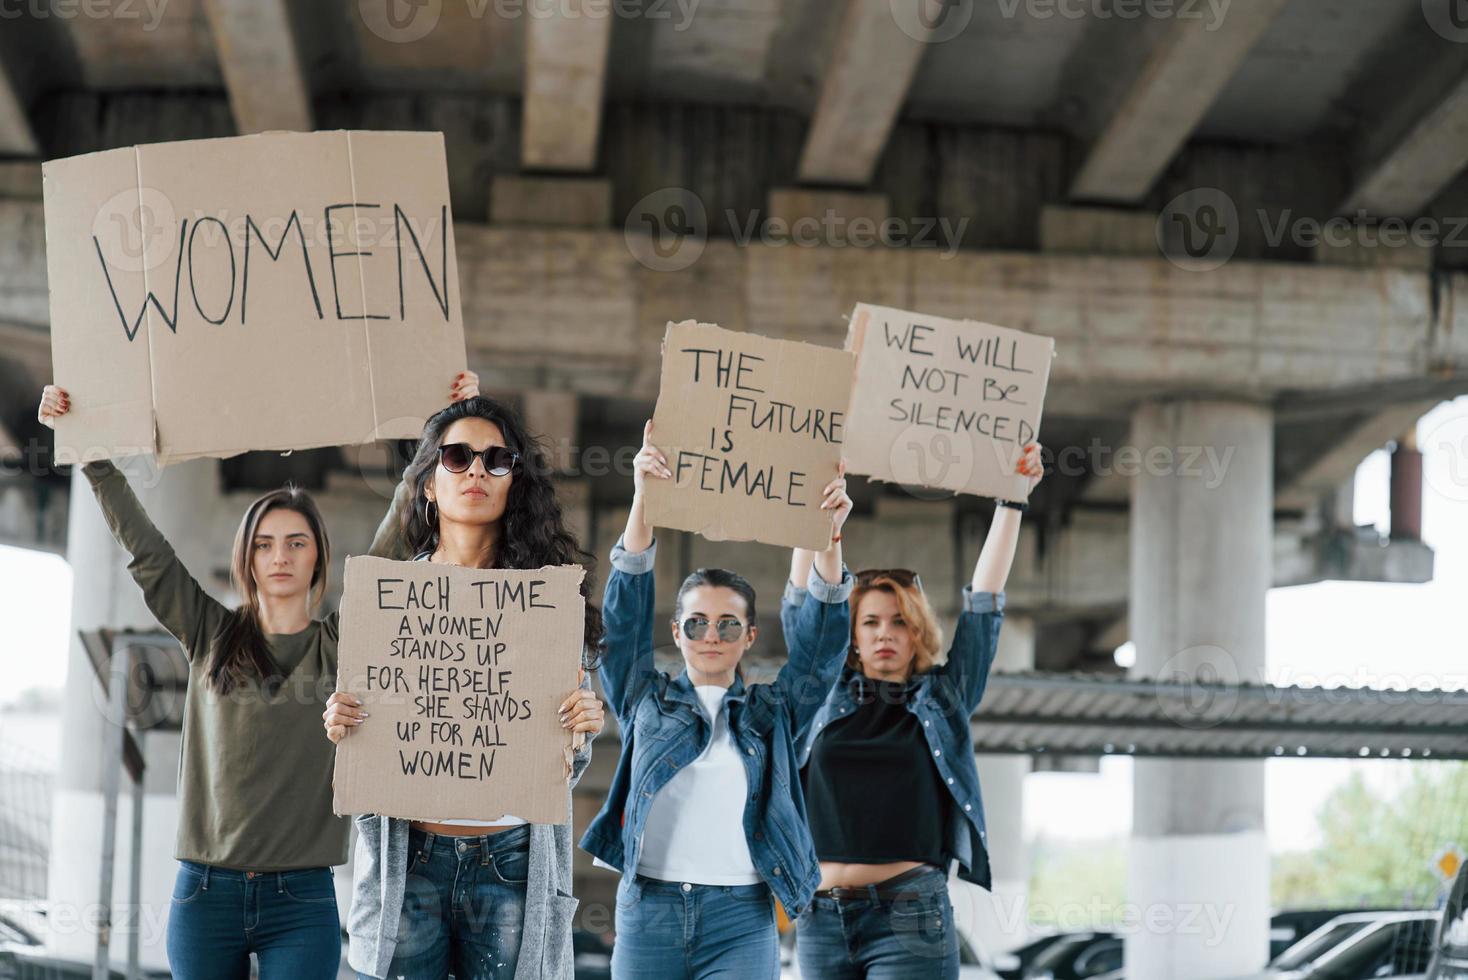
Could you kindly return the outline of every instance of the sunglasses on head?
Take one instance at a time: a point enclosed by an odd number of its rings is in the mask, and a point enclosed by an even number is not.
[[[440,464],[448,471],[454,473],[463,473],[471,467],[476,457],[482,458],[485,470],[489,475],[499,477],[507,475],[514,469],[519,459],[519,454],[503,446],[493,446],[477,451],[465,443],[455,443],[440,446],[438,451]]]
[[[917,591],[922,592],[922,585],[920,577],[916,572],[908,569],[867,569],[856,573],[855,577],[857,585],[868,585],[877,579],[882,578],[888,579],[901,587],[908,588],[916,587]]]
[[[719,641],[728,643],[738,640],[743,634],[745,626],[740,620],[731,616],[722,617],[714,624],[704,615],[692,615],[684,619],[680,627],[684,636],[695,642],[704,640],[710,625],[715,625]]]

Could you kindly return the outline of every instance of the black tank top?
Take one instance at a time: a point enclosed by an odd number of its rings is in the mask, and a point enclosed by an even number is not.
[[[946,820],[950,799],[921,730],[920,720],[905,707],[908,685],[871,680],[857,674],[846,679],[858,693],[856,710],[827,724],[816,739],[801,777],[810,827],[818,859],[825,861],[872,864],[916,860],[945,868],[944,845]]]

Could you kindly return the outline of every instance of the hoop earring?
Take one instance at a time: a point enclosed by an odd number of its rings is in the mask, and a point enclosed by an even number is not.
[[[434,500],[426,499],[424,507],[424,517],[425,523],[429,525],[430,530],[436,529],[436,525],[438,521],[438,509]],[[429,515],[429,508],[433,507],[433,514],[431,518]]]

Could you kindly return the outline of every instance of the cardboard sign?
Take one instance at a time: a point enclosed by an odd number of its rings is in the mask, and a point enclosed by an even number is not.
[[[674,478],[646,480],[646,519],[655,526],[694,531],[711,540],[755,540],[775,545],[823,550],[831,543],[831,513],[820,508],[824,487],[838,474],[855,358],[847,353],[804,343],[781,341],[691,321],[669,324],[663,346],[661,385],[654,417],[653,442],[666,457]]]
[[[510,814],[534,823],[565,823],[572,734],[561,727],[557,708],[577,688],[586,606],[579,590],[585,571],[579,566],[552,566],[534,570],[483,570],[423,562],[400,562],[370,557],[353,557],[347,560],[341,608],[337,689],[355,694],[371,717],[338,744],[334,776],[334,809],[337,814],[370,813],[419,820],[473,819],[492,820]]]
[[[971,320],[956,320],[858,303],[851,319],[846,348],[858,356],[857,376],[847,425],[847,471],[883,481],[1017,501],[1028,497],[1028,479],[1013,472],[1026,444],[1037,438],[1054,345],[1053,339]]]
[[[72,409],[56,425],[57,460],[68,463],[151,452],[162,464],[200,456],[225,457],[249,450],[286,450],[419,436],[426,417],[444,406],[451,381],[466,363],[444,150],[441,133],[337,132],[274,134],[139,146],[48,162],[43,167],[54,378],[71,395]]]

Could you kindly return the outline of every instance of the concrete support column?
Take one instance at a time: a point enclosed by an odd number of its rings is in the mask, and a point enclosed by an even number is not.
[[[1028,934],[1028,896],[1030,861],[1024,834],[1023,782],[1031,769],[1030,756],[981,754],[976,759],[984,803],[993,886],[988,895],[972,888],[975,895],[971,932],[990,954],[1015,948],[1023,943]],[[994,670],[1010,673],[1031,671],[1035,664],[1035,623],[1029,616],[1007,615],[1001,631]]]
[[[128,558],[110,534],[88,481],[77,467],[71,486],[67,558],[73,570],[72,637],[63,702],[62,743],[53,816],[48,888],[52,926],[48,939],[57,954],[89,963],[95,948],[103,808],[101,790],[103,766],[121,766],[121,760],[103,759],[98,752],[104,740],[107,700],[75,632],[104,627],[158,628],[127,570]],[[129,909],[131,809],[126,803],[128,779],[124,774],[116,837],[118,842],[113,894],[112,958],[115,966],[125,966],[129,930],[141,929],[141,963],[148,968],[166,968],[165,932],[175,865],[172,859],[177,823],[176,787],[179,739],[174,733],[153,733],[145,740],[146,765],[141,906]],[[125,466],[141,502],[201,584],[215,592],[209,571],[228,562],[200,526],[220,496],[216,461],[199,459],[158,471],[144,464]]]
[[[1130,623],[1138,654],[1132,677],[1201,682],[1261,681],[1265,662],[1265,601],[1271,570],[1273,431],[1271,410],[1259,405],[1219,401],[1171,401],[1142,404],[1132,416],[1131,442],[1144,461],[1132,485]],[[1140,914],[1125,943],[1128,980],[1208,980],[1255,972],[1265,965],[1268,950],[1269,860],[1264,823],[1264,763],[1139,760],[1135,762],[1133,830],[1129,858],[1128,898]],[[1198,449],[1217,454],[1223,478],[1188,465]],[[1189,728],[1200,724],[1182,708],[1172,713],[1175,723]]]

